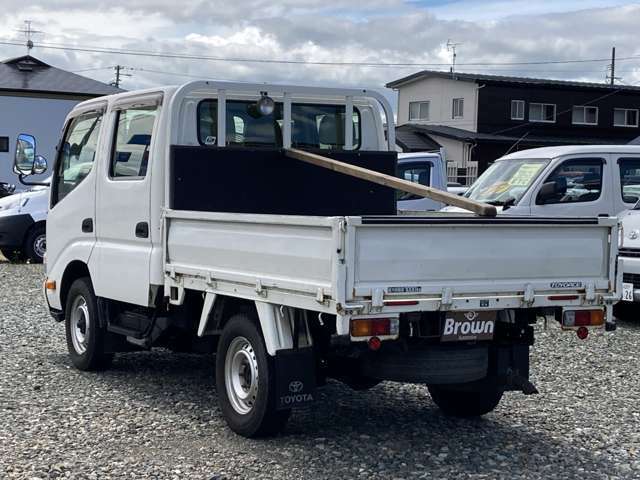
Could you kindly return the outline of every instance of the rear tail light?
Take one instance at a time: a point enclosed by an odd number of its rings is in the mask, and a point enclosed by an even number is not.
[[[565,310],[563,313],[562,326],[565,328],[594,327],[604,325],[604,311],[601,309],[595,309],[593,310]]]
[[[394,336],[398,335],[398,318],[360,318],[351,320],[351,337],[371,337]]]

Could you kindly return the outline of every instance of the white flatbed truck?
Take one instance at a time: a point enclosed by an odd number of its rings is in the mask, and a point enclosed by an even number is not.
[[[271,435],[282,429],[293,407],[313,401],[317,388],[332,376],[359,390],[390,380],[427,384],[434,402],[448,415],[477,416],[494,410],[505,391],[537,392],[529,380],[529,349],[533,342],[533,325],[541,315],[554,316],[565,328],[583,333],[613,323],[611,308],[619,297],[615,267],[618,233],[616,218],[529,218],[435,213],[422,216],[397,215],[395,190],[300,161],[308,151],[376,174],[394,175],[396,163],[393,114],[384,96],[371,91],[195,81],[184,85],[118,94],[81,103],[68,116],[54,165],[47,230],[45,297],[54,318],[65,323],[68,348],[73,365],[82,370],[106,369],[115,353],[164,346],[175,350],[216,353],[216,382],[221,411],[233,431],[246,436]],[[47,163],[35,154],[35,143],[14,166],[23,176],[41,172]],[[388,136],[384,135],[382,116],[386,117]]]

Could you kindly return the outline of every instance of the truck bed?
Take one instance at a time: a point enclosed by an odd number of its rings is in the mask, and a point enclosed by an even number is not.
[[[340,315],[381,312],[445,310],[494,309],[584,304],[595,300],[597,295],[608,298],[615,295],[615,259],[617,252],[617,220],[613,218],[581,218],[483,217],[436,214],[421,216],[322,217],[218,213],[166,210],[165,215],[166,285],[209,291]],[[560,304],[553,296],[562,296]]]

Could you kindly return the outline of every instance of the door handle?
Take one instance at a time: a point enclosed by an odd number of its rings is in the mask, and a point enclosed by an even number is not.
[[[140,222],[136,224],[135,231],[135,236],[138,238],[148,238],[149,236],[149,226],[147,222]]]
[[[93,219],[89,218],[82,220],[82,232],[86,233],[90,233],[93,232]]]

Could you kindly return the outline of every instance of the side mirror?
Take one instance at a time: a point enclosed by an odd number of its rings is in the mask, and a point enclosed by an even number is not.
[[[14,164],[13,168],[14,172],[20,175],[26,176],[34,174],[40,174],[47,170],[47,160],[43,157],[39,155],[36,155],[36,141],[34,136],[26,134],[20,134],[17,139],[14,157]]]

